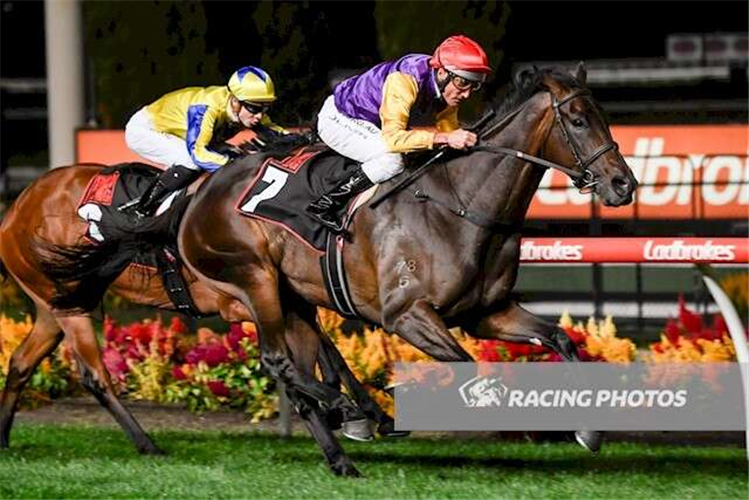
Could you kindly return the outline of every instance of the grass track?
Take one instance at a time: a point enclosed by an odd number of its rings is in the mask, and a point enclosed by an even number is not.
[[[18,424],[13,431],[11,449],[0,451],[0,497],[7,498],[381,498],[641,498],[646,499],[747,498],[747,465],[743,448],[706,448],[614,443],[606,445],[600,456],[594,457],[572,444],[533,444],[497,441],[409,439],[343,444],[365,477],[360,479],[338,478],[329,473],[315,444],[308,438],[296,437],[281,441],[277,436],[253,433],[224,433],[213,431],[164,431],[151,433],[158,444],[170,454],[165,457],[140,457],[119,430],[97,427],[57,426]]]

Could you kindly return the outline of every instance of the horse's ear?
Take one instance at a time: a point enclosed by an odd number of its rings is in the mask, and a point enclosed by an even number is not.
[[[515,85],[520,88],[523,88],[530,79],[535,72],[535,69],[526,68],[516,73],[515,78]]]
[[[580,61],[578,64],[575,77],[578,82],[579,82],[581,86],[586,86],[587,72],[584,62]]]

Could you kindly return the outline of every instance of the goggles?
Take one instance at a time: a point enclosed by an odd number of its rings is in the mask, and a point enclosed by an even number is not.
[[[241,103],[242,107],[248,111],[251,114],[267,113],[270,107],[270,104],[266,104],[254,103],[242,101]]]
[[[450,79],[456,88],[461,91],[469,90],[469,89],[473,92],[478,91],[482,86],[482,82],[470,80],[451,71],[446,70],[448,74]]]

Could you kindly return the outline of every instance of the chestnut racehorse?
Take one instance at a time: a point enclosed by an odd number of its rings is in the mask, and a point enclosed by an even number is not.
[[[105,242],[92,247],[84,238],[88,225],[76,213],[77,206],[91,179],[103,169],[102,165],[75,165],[49,171],[25,189],[9,210],[0,226],[0,256],[4,265],[0,271],[10,273],[35,304],[36,316],[32,330],[11,357],[5,386],[0,399],[0,448],[7,448],[20,391],[43,358],[50,354],[66,334],[82,374],[82,383],[113,416],[141,453],[162,453],[116,396],[102,359],[90,313],[98,304],[107,288],[134,302],[167,310],[175,310],[159,275],[132,264],[133,252],[126,251],[122,241]],[[378,432],[385,436],[400,436],[407,433],[394,432],[394,422],[371,398],[348,368],[331,340],[303,328],[292,328],[287,340],[298,358],[317,358],[326,384],[338,388],[342,380],[358,404],[358,409],[342,398],[343,407],[333,406],[326,416],[326,424],[336,427],[343,424],[344,434],[355,439],[366,440],[372,436],[366,417],[378,423]],[[237,300],[216,290],[183,268],[183,273],[196,308],[202,316],[220,314],[227,322],[252,320],[248,310]],[[67,276],[75,276],[81,293],[60,295],[59,277],[50,268],[50,252],[61,251],[76,262]],[[177,213],[144,224],[150,230],[158,232],[173,222]],[[193,192],[202,181],[191,187]],[[136,244],[138,234],[133,232]]]

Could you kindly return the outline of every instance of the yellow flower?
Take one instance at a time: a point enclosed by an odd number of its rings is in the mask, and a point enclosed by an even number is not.
[[[573,326],[573,321],[571,316],[568,311],[568,310],[565,309],[562,314],[559,320],[558,325],[563,328],[572,328]]]

